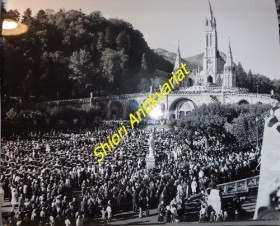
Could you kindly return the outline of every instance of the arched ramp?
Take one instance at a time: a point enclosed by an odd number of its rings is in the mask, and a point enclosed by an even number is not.
[[[140,105],[136,100],[131,100],[127,103],[126,108],[126,113],[125,118],[128,118],[130,113],[134,113],[133,114],[139,109]]]
[[[170,118],[179,119],[184,119],[186,116],[186,114],[196,108],[197,108],[196,104],[191,100],[187,98],[180,98],[172,102],[169,109],[169,114]]]
[[[245,104],[249,104],[249,102],[247,100],[243,99],[239,101],[238,104],[240,105]]]
[[[110,101],[109,108],[109,114],[108,118],[113,119],[118,119],[123,118],[123,113],[124,109],[122,103],[118,101],[112,101],[111,103]]]

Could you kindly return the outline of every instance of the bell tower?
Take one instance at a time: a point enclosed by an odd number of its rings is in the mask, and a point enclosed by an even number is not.
[[[234,66],[232,54],[231,48],[230,41],[229,42],[228,51],[225,65],[224,66],[224,71],[223,86],[226,87],[230,88],[232,87],[236,87],[236,76],[234,72]]]
[[[205,25],[205,41],[204,46],[205,46],[204,50],[203,65],[203,70],[205,74],[204,77],[204,84],[211,83],[216,83],[217,67],[217,39],[216,22],[215,17],[214,17],[211,5],[209,0],[208,14],[206,18]]]

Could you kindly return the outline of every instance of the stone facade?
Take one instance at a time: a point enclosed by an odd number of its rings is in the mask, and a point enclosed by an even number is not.
[[[189,110],[190,111],[204,104],[216,103],[227,104],[270,104],[277,103],[278,100],[272,99],[270,95],[266,94],[245,93],[241,88],[235,89],[232,93],[230,89],[220,91],[219,87],[209,87],[202,90],[200,89],[196,91],[174,91],[162,99],[159,104],[162,113],[161,118],[168,118],[172,117],[176,119],[183,118]],[[129,94],[114,96],[108,96],[79,99],[44,102],[50,108],[61,106],[70,106],[80,108],[90,107],[100,109],[106,113],[106,119],[119,118],[127,119],[130,112],[134,112],[139,108],[146,98],[148,94],[146,93],[137,93],[133,94]]]
[[[203,64],[202,69],[198,64],[196,69],[191,71],[191,73],[188,77],[188,82],[181,85],[180,89],[184,88],[188,88],[192,86],[217,86],[221,87],[230,88],[236,87],[236,79],[235,70],[230,42],[229,42],[227,55],[223,56],[224,54],[218,50],[218,45],[217,26],[216,22],[210,2],[209,3],[209,8],[205,23],[204,45]],[[181,58],[179,46],[178,45],[178,49],[174,67],[175,72],[181,64],[182,59]]]

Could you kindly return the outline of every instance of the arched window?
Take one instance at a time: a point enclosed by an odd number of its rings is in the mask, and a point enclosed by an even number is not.
[[[207,79],[207,82],[212,84],[213,82],[213,78],[210,74]]]
[[[206,37],[206,47],[208,47],[208,34]]]
[[[212,34],[210,34],[210,44],[208,45],[212,46]]]

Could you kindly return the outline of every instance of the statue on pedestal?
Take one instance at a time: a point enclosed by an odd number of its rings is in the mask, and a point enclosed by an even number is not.
[[[154,133],[152,132],[149,139],[149,152],[147,156],[146,157],[146,168],[147,170],[155,168],[155,155],[154,138]]]

